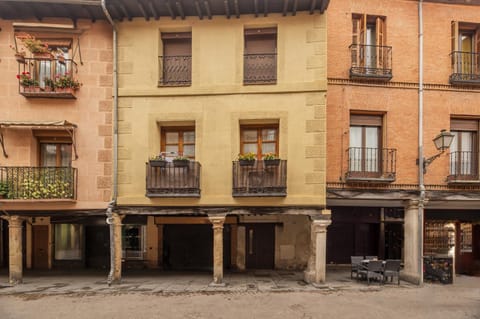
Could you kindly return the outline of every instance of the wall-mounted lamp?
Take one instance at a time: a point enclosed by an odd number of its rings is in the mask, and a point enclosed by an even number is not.
[[[430,157],[425,159],[424,157],[423,162],[423,172],[425,175],[427,166],[431,164],[431,163],[445,152],[450,146],[454,138],[454,134],[443,129],[433,140],[434,143],[436,147],[440,152]],[[419,161],[417,158],[417,166]]]

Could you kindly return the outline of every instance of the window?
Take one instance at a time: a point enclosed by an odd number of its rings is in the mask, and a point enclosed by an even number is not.
[[[386,46],[386,30],[385,17],[362,14],[354,14],[352,18],[352,45],[350,45],[352,62],[352,67],[351,72],[367,75],[391,77],[391,47]]]
[[[478,179],[478,136],[479,122],[478,120],[456,119],[451,119],[451,131],[454,136],[454,138],[450,147],[450,172],[451,178],[453,177],[457,179]]]
[[[195,131],[194,127],[166,127],[162,129],[161,144],[161,152],[165,152],[167,157],[173,158],[179,155],[190,158],[191,159],[195,159]]]
[[[472,251],[472,230],[473,228],[471,223],[460,223],[460,253],[471,253]]]
[[[375,175],[381,172],[380,159],[381,161],[381,156],[382,116],[376,115],[360,115],[352,114],[350,117],[350,137],[349,160],[349,172],[355,172],[368,173]]]
[[[122,236],[123,258],[128,259],[144,259],[144,255],[145,251],[146,243],[145,244],[146,238],[145,234],[146,232],[146,226],[140,225],[124,225],[122,229]]]
[[[81,245],[83,238],[83,229],[82,225],[76,224],[54,224],[55,250],[55,260],[78,260],[82,259],[82,245]]]
[[[278,134],[278,125],[268,125],[262,126],[246,125],[241,127],[241,153],[243,154],[251,152],[256,154],[258,159],[262,159],[263,155],[267,153],[273,153],[277,155],[279,154],[278,149],[278,143],[279,139]]]
[[[450,78],[450,82],[461,81],[480,81],[480,24],[458,22],[453,20],[451,29],[452,65],[453,73]]]
[[[174,33],[161,33],[161,38],[163,45],[163,56],[160,57],[161,65],[161,76],[160,85],[173,86],[189,86],[191,83],[192,57],[191,32],[178,32]]]
[[[72,160],[72,139],[68,132],[64,131],[44,130],[34,130],[33,133],[39,143],[39,166],[44,167],[70,167]]]
[[[277,28],[263,28],[261,29],[246,29],[244,32],[244,84],[275,84],[277,79]]]

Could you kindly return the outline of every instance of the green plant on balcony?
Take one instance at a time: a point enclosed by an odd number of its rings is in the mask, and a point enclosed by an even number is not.
[[[66,88],[70,88],[76,90],[83,84],[73,78],[70,73],[66,72],[65,74],[61,75],[56,75],[55,86],[55,88],[65,89]]]
[[[38,81],[32,78],[30,72],[25,72],[25,71],[20,74],[16,74],[18,75],[16,76],[19,81],[20,85],[25,87],[34,86],[38,86]]]
[[[71,183],[62,179],[52,180],[54,181],[48,181],[41,177],[37,179],[33,178],[26,178],[22,181],[21,186],[20,195],[19,193],[21,199],[67,199],[73,197],[72,191],[72,187]]]
[[[26,36],[19,37],[24,46],[33,54],[38,53],[49,53],[50,51],[48,44],[44,43],[40,40],[37,39],[33,36],[29,34],[24,35]]]
[[[159,155],[155,155],[150,157],[149,160],[150,166],[155,167],[165,167],[167,163],[166,159],[164,158],[166,157],[161,154]]]
[[[174,166],[180,167],[184,167],[189,165],[188,164],[190,160],[188,157],[180,156],[178,156],[174,158],[173,161]]]
[[[238,161],[241,166],[252,166],[255,162],[257,156],[256,154],[252,152],[247,152],[249,153],[239,154],[238,157]]]
[[[55,88],[55,80],[54,82],[51,78],[45,77],[44,79],[45,89],[50,89],[48,90],[53,91]]]
[[[271,152],[263,155],[264,164],[267,166],[275,166],[279,165],[280,161],[280,160],[276,154]]]
[[[9,190],[9,184],[6,182],[0,182],[0,198],[9,198],[10,193]]]

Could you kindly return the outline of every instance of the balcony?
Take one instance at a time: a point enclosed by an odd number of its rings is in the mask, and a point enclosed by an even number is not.
[[[244,84],[275,84],[277,80],[277,56],[276,52],[271,54],[244,54]]]
[[[389,81],[392,77],[392,47],[390,46],[367,45],[359,44],[353,44],[349,47],[351,55],[351,59],[350,78],[360,80]]]
[[[348,170],[346,174],[346,181],[350,182],[390,183],[396,180],[396,149],[385,149],[358,147],[351,147],[347,150],[348,162]]]
[[[160,86],[191,86],[191,70],[192,56],[190,55],[188,56],[159,56],[159,62],[161,78],[159,82]]]
[[[233,182],[232,197],[285,197],[287,194],[287,186],[286,182],[287,176],[287,160],[280,160],[278,165],[265,165],[264,161],[255,160],[252,164],[254,165],[242,165],[237,161],[233,161]]]
[[[77,169],[70,167],[0,167],[0,183],[1,189],[0,196],[3,196],[3,199],[14,200],[63,200],[67,199],[76,200]]]
[[[459,151],[455,152],[450,152],[450,174],[447,178],[447,183],[458,184],[480,183],[478,171],[478,153],[470,151]]]
[[[173,162],[168,162],[163,166],[153,166],[150,162],[146,163],[146,197],[200,197],[200,176],[201,166],[199,162],[190,161],[184,166],[175,166]]]
[[[51,98],[72,99],[76,98],[75,92],[80,85],[73,75],[77,72],[77,65],[72,59],[53,59],[46,57],[44,58],[25,58],[23,63],[19,63],[19,72],[17,78],[19,78],[19,93],[28,98]]]
[[[452,63],[452,73],[449,78],[449,83],[455,85],[459,85],[480,86],[480,53],[454,51],[450,54]]]

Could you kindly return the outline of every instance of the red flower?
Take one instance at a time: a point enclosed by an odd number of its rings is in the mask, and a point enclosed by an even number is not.
[[[18,79],[20,79],[20,75],[17,74],[16,77]]]

